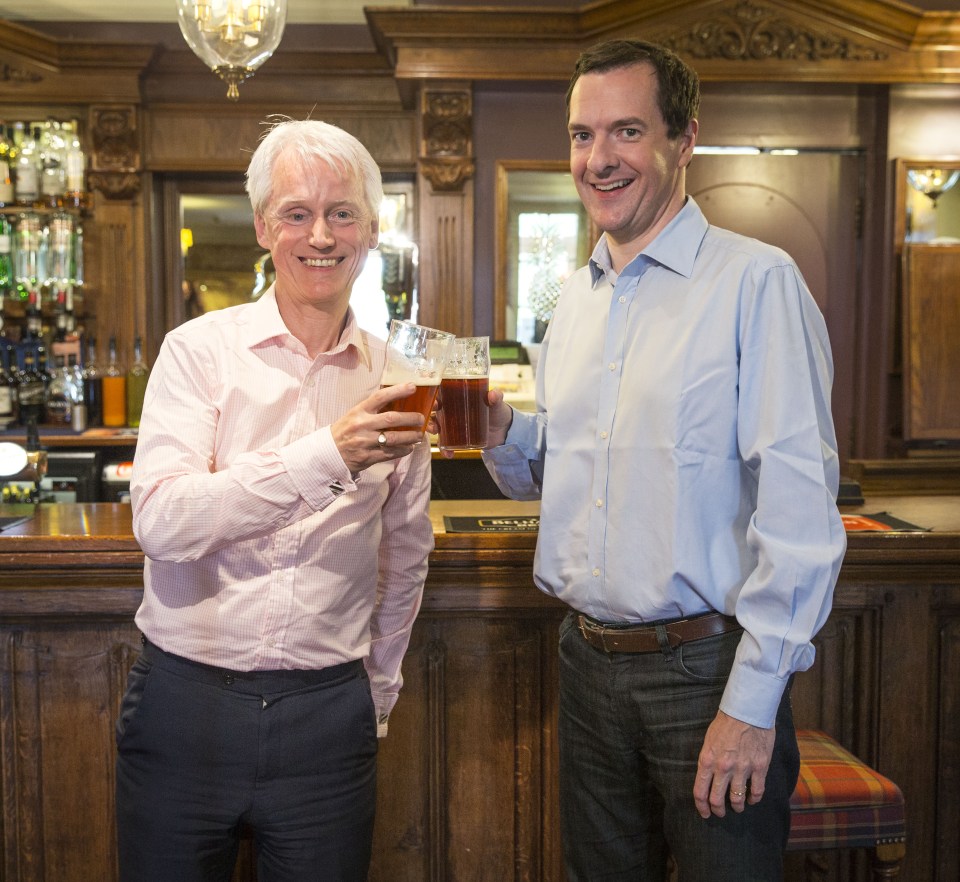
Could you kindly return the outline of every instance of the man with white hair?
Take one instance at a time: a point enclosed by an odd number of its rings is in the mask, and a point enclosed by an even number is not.
[[[358,328],[349,303],[352,286],[377,240],[382,184],[377,164],[356,137],[321,121],[286,121],[271,127],[251,159],[246,178],[259,243],[272,254],[277,281],[254,302],[202,315],[167,334],[150,378],[131,482],[134,532],[146,555],[144,597],[136,617],[144,651],[131,671],[117,726],[117,819],[122,882],[228,882],[234,869],[241,825],[253,829],[259,882],[360,882],[368,877],[375,806],[377,744],[402,683],[400,668],[419,606],[433,534],[429,518],[430,460],[417,415],[392,411],[390,403],[413,392],[410,384],[379,390],[386,344]]]

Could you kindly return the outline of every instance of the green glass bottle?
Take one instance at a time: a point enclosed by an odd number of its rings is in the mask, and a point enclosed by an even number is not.
[[[138,335],[135,339],[133,361],[127,373],[126,385],[127,407],[127,422],[130,427],[138,427],[140,423],[145,393],[149,374],[149,370],[142,354],[142,341]]]

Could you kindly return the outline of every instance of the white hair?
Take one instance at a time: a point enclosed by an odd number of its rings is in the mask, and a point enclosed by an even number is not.
[[[355,175],[361,182],[365,206],[375,220],[378,216],[383,197],[382,178],[378,165],[364,145],[355,137],[337,126],[318,120],[297,120],[285,119],[271,125],[253,154],[246,173],[246,188],[254,213],[262,216],[272,196],[272,176],[275,163],[279,155],[286,150],[294,150],[301,160],[320,159],[345,174]]]

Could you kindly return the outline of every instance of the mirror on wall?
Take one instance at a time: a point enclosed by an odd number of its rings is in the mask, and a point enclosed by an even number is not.
[[[901,330],[901,370],[904,444],[911,450],[926,449],[954,455],[960,447],[960,402],[955,391],[960,380],[960,348],[956,345],[960,330],[960,309],[957,305],[957,293],[960,288],[960,160],[910,158],[896,161],[896,248],[898,257],[896,271]]]
[[[960,244],[960,159],[946,159],[902,158],[896,162],[896,227],[897,251],[902,250],[904,244]]]
[[[164,188],[166,257],[165,285],[169,298],[163,322],[167,329],[204,313],[257,299],[268,288],[275,278],[271,257],[257,242],[251,206],[239,179],[201,180],[181,178],[167,182]],[[413,184],[408,181],[384,181],[385,198],[380,211],[380,245],[369,254],[365,268],[354,285],[351,302],[360,326],[384,338],[391,317],[416,318],[416,288],[417,254],[414,231]]]
[[[575,269],[587,263],[596,235],[579,199],[566,161],[522,161],[500,160],[496,169],[497,267],[494,328],[496,338],[535,344],[541,341],[563,282]]]

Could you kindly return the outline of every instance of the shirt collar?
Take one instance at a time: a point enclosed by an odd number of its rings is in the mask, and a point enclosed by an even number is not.
[[[276,300],[275,285],[273,283],[243,315],[245,344],[251,349],[270,340],[285,341],[291,345],[301,346],[282,320]],[[348,310],[345,325],[338,342],[327,354],[330,355],[344,351],[352,346],[363,353],[367,348],[351,306]]]
[[[699,206],[693,198],[688,195],[682,208],[663,230],[624,269],[621,274],[636,273],[642,264],[654,262],[688,278],[692,275],[695,259],[709,225]],[[612,273],[612,263],[605,233],[598,242],[591,256],[589,263],[593,285],[606,275]]]

